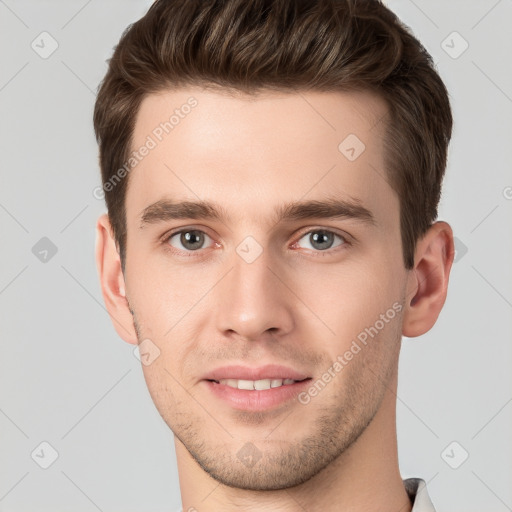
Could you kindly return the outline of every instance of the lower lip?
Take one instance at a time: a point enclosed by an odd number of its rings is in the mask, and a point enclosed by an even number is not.
[[[207,386],[214,395],[228,403],[232,407],[239,410],[256,411],[262,411],[271,409],[283,404],[296,398],[299,393],[309,386],[311,379],[310,379],[266,390],[242,390],[218,383],[210,381],[204,381]]]

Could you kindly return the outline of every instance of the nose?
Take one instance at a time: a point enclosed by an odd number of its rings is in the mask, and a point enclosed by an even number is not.
[[[291,331],[294,325],[292,313],[294,295],[290,290],[284,266],[277,261],[270,258],[267,251],[263,251],[253,262],[245,259],[236,252],[233,256],[231,269],[215,289],[216,293],[215,302],[217,327],[222,334],[231,336],[235,333],[245,340],[257,340],[268,336],[268,331],[275,335],[281,335]]]

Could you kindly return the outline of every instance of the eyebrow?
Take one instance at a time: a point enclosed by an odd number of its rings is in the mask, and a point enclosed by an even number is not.
[[[331,218],[343,218],[352,219],[373,226],[377,224],[374,216],[370,210],[360,204],[359,200],[351,199],[328,198],[321,200],[314,200],[289,202],[274,208],[274,223],[320,218],[324,219]],[[140,215],[141,220],[140,229],[144,229],[144,225],[180,219],[194,219],[199,220],[204,219],[217,220],[225,223],[229,217],[228,213],[222,205],[200,200],[196,201],[188,201],[174,202],[170,200],[160,200],[145,208]]]

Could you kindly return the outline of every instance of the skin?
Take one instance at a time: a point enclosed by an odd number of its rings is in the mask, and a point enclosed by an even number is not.
[[[399,474],[395,417],[398,360],[402,334],[411,338],[427,332],[435,323],[445,300],[454,251],[452,230],[446,222],[436,222],[416,245],[414,269],[404,268],[399,223],[399,199],[386,180],[382,139],[387,108],[381,99],[367,92],[261,93],[256,97],[190,87],[147,96],[138,113],[131,147],[139,148],[155,127],[192,95],[199,103],[130,173],[126,201],[127,227],[127,258],[124,276],[107,214],[98,218],[96,255],[103,296],[116,330],[126,342],[135,344],[149,338],[161,353],[151,364],[142,366],[150,394],[163,419],[174,432],[183,510],[212,511],[411,511],[411,505]],[[394,305],[400,309],[307,405],[295,400],[261,413],[236,410],[210,393],[202,379],[207,371],[229,364],[256,366],[273,363],[285,364],[318,380],[366,327],[372,326]],[[295,200],[321,200],[332,197],[355,200],[373,213],[375,226],[352,218],[307,219],[275,223],[273,207]],[[141,225],[141,211],[159,199],[217,201],[229,215],[223,222],[210,219],[178,219]],[[208,235],[194,252],[178,235],[167,241],[162,236],[177,228],[198,229]],[[350,162],[337,148],[348,134],[356,134],[367,148],[356,160]],[[262,254],[249,264],[235,251],[238,245],[250,234],[262,249]],[[310,235],[320,229],[333,231],[332,248],[313,246]],[[253,444],[260,459],[249,468],[236,454],[248,443]]]

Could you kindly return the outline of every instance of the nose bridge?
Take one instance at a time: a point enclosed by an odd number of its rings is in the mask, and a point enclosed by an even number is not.
[[[292,328],[292,319],[289,301],[290,295],[281,281],[276,277],[278,262],[273,261],[269,252],[252,237],[247,237],[236,248],[230,260],[231,270],[222,281],[222,285],[218,291],[222,296],[216,302],[218,327],[222,332],[235,331],[241,336],[248,339],[258,339],[268,328],[285,332]]]

